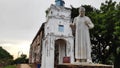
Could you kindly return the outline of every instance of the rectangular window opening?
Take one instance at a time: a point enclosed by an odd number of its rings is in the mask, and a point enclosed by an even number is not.
[[[59,25],[58,29],[60,33],[61,32],[64,32],[64,25]]]

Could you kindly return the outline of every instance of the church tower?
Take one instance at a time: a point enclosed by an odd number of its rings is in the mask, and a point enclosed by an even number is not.
[[[65,2],[62,0],[55,0],[56,5],[59,6],[64,6]]]
[[[64,7],[64,3],[65,4],[63,0],[55,0],[56,4],[57,5],[51,5],[49,9],[46,11],[48,12],[46,18],[46,22],[44,27],[45,31],[44,32],[44,36],[42,48],[43,49],[42,52],[42,62],[41,66],[43,66],[40,68],[55,68],[57,64],[61,64],[64,63],[64,62],[63,58],[65,57],[69,57],[69,61],[71,61],[68,63],[73,63],[74,61],[74,38],[72,34],[72,31],[70,27],[71,19],[71,9],[69,8]]]

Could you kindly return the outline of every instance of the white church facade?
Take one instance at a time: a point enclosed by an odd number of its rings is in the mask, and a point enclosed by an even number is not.
[[[30,47],[30,51],[29,62],[32,63],[39,63],[41,64],[41,68],[55,68],[56,64],[63,64],[64,62],[63,58],[68,57],[69,59],[69,63],[73,63],[74,61],[74,37],[72,33],[72,28],[71,30],[70,24],[72,23],[71,20],[71,9],[69,8],[63,7],[65,6],[55,5],[51,5],[49,9],[48,8],[48,13],[46,17],[46,22],[44,23],[43,24],[37,34],[33,40],[33,41]]]
[[[47,22],[45,24],[45,29],[44,33],[45,32],[42,49],[45,49],[42,52],[42,68],[48,68],[49,65],[49,68],[53,68],[54,67],[54,63],[62,64],[63,62],[63,58],[66,57],[70,57],[70,62],[74,62],[74,38],[72,34],[72,31],[69,25],[70,25],[70,17],[71,19],[70,15],[71,13],[70,9],[68,9],[62,6],[51,5],[50,9],[48,11]]]

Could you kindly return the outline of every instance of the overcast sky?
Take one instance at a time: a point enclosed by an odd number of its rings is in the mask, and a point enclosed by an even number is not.
[[[5,49],[10,52],[11,55],[14,55],[14,57],[17,57],[20,52],[28,55],[29,51],[29,47],[32,41],[36,34],[42,23],[46,21],[45,14],[45,10],[50,7],[51,4],[55,4],[54,3],[55,0],[0,0],[0,46],[1,46]],[[94,7],[99,9],[99,8],[101,4],[101,2],[103,2],[106,0],[63,0],[65,1],[65,5],[66,7],[70,7],[70,5],[73,5],[74,7],[78,7],[85,4],[88,5],[92,5]],[[112,0],[115,1],[119,2],[120,0]]]

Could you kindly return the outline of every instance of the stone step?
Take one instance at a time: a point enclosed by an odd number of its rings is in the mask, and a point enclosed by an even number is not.
[[[61,64],[57,65],[57,68],[113,68],[113,66],[111,65],[98,64],[94,64],[82,63],[73,63],[75,64],[67,63],[63,63],[65,64]]]

